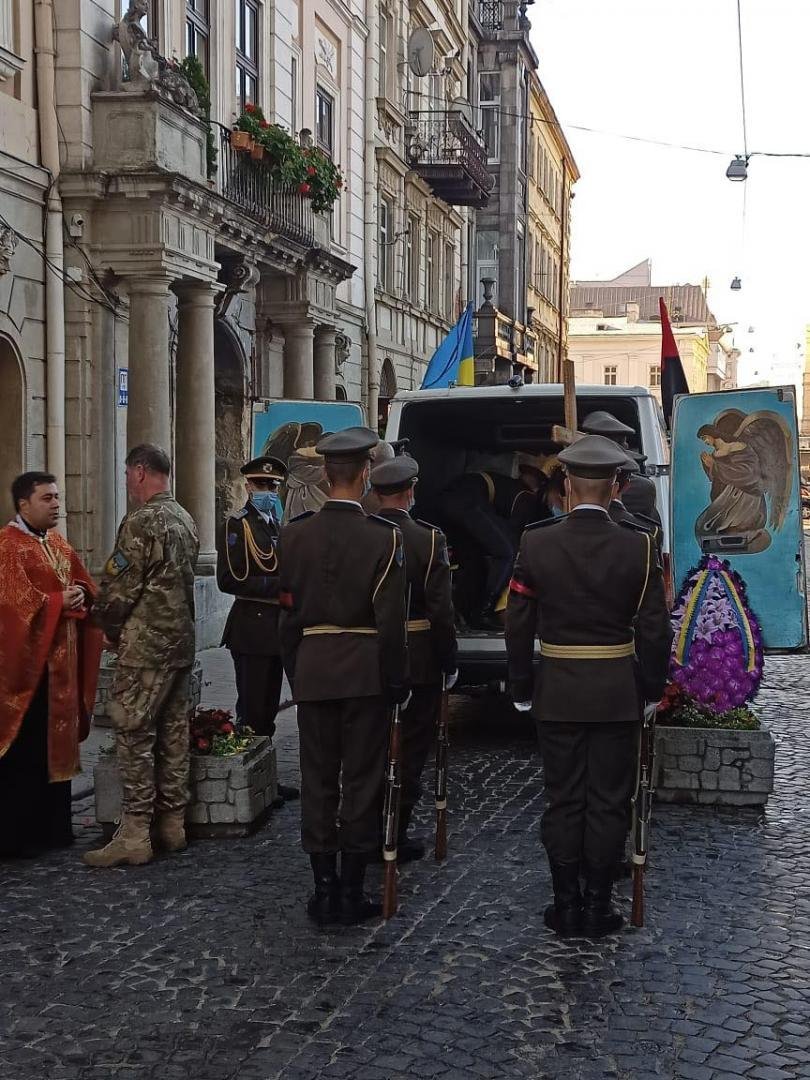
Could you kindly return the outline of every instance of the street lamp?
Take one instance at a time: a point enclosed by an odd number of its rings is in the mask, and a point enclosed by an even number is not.
[[[745,181],[747,177],[748,156],[737,155],[731,162],[728,167],[726,173],[727,178],[732,181]]]

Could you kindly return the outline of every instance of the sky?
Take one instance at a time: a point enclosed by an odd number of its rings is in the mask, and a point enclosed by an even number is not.
[[[810,321],[810,88],[807,78],[810,0],[741,0],[748,151],[806,153],[800,160],[752,156],[746,183],[731,183],[724,175],[732,156],[744,152],[736,0],[538,0],[528,9],[539,72],[582,173],[572,206],[572,279],[608,279],[650,257],[654,284],[709,282],[709,304],[719,322],[734,324],[735,343],[742,351],[739,383],[801,384],[806,324]],[[719,151],[699,154],[577,130],[573,125]],[[735,275],[743,282],[739,293],[729,289]]]

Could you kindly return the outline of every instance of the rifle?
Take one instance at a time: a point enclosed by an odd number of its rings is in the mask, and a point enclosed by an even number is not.
[[[631,925],[638,928],[644,926],[644,876],[647,858],[652,805],[655,783],[655,735],[656,705],[646,705],[643,712],[643,721],[640,734],[636,792],[633,798],[633,834],[634,838],[633,867],[633,889]]]
[[[435,784],[436,826],[434,856],[437,862],[443,861],[447,855],[447,794],[449,731],[449,693],[446,686],[447,678],[445,674],[443,681],[439,720],[437,726]]]
[[[390,919],[396,912],[398,907],[397,888],[398,871],[397,866],[397,851],[401,789],[401,730],[400,705],[395,705],[392,711],[383,817],[384,825],[383,857],[384,863],[383,918]]]
[[[398,906],[397,888],[398,884],[397,854],[401,793],[401,725],[400,706],[396,705],[392,708],[383,818],[384,841],[383,846],[384,876],[383,895],[383,918],[388,920],[397,912]],[[410,615],[411,589],[409,585],[406,603],[406,648],[407,646],[407,621]]]

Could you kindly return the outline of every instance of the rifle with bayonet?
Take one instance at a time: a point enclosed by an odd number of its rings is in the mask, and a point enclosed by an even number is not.
[[[402,785],[401,777],[402,729],[399,704],[392,708],[389,742],[388,760],[386,770],[385,796],[383,812],[383,853],[384,873],[383,896],[383,917],[387,920],[394,916],[398,908],[398,882],[397,853]],[[406,603],[406,646],[407,644],[407,622],[410,615],[411,590],[409,586]]]
[[[655,780],[655,736],[656,704],[644,706],[642,724],[640,733],[636,791],[633,798],[633,888],[631,926],[638,927],[644,926],[644,880],[649,842],[649,835]]]
[[[443,861],[447,854],[447,795],[449,732],[449,693],[447,687],[447,676],[444,674],[439,718],[437,728],[435,779],[436,826],[434,856],[437,862]]]

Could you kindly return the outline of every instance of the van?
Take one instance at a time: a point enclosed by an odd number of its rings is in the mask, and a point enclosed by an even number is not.
[[[560,449],[551,439],[553,425],[564,425],[563,387],[559,384],[530,384],[517,386],[463,387],[399,392],[391,402],[386,433],[388,442],[408,439],[407,450],[420,464],[416,514],[440,525],[442,493],[455,476],[474,470],[506,471],[519,451],[549,455]],[[577,415],[580,419],[595,410],[607,410],[635,431],[629,445],[647,456],[643,469],[655,484],[658,511],[662,520],[665,561],[669,552],[669,451],[667,431],[659,401],[643,387],[581,385],[576,389]],[[505,685],[507,664],[503,630],[474,630],[465,625],[459,628],[459,685]],[[447,529],[449,546],[453,550],[453,532]]]

